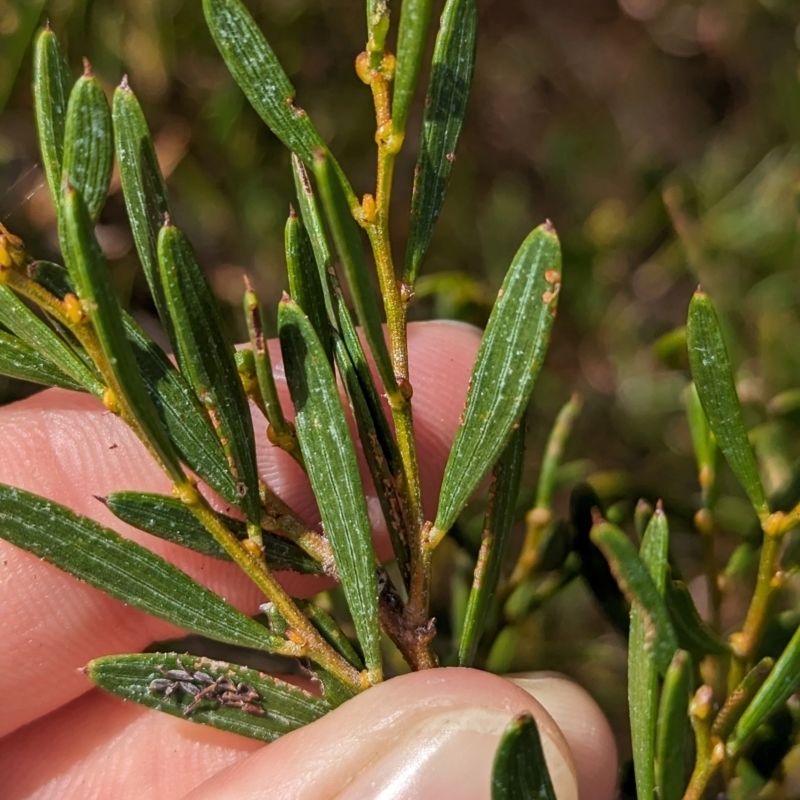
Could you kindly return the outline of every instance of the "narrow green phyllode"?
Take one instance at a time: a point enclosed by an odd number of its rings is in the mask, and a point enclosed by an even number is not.
[[[763,523],[769,513],[766,498],[753,451],[749,442],[735,385],[733,372],[717,315],[711,300],[702,290],[698,288],[690,303],[687,330],[687,340],[692,374],[702,406],[719,447],[751,501]]]
[[[434,547],[450,528],[474,491],[500,454],[524,412],[543,363],[554,321],[561,281],[561,258],[560,245],[554,229],[549,222],[538,227],[526,238],[514,258],[506,276],[486,328],[472,374],[465,408],[445,470],[434,527],[429,536]]]

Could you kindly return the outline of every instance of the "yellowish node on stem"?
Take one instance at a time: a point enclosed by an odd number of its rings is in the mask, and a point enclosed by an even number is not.
[[[373,224],[376,218],[376,205],[375,200],[372,194],[366,193],[363,197],[361,207],[362,216],[365,223],[369,224]]]
[[[24,266],[26,259],[23,240],[11,233],[0,223],[0,281],[2,281],[2,273],[14,267],[20,267]]]
[[[778,511],[769,515],[763,523],[762,527],[766,536],[776,538],[778,538],[784,535],[784,520],[786,516],[784,512]]]
[[[729,636],[729,643],[734,654],[737,658],[742,659],[747,657],[749,646],[749,637],[742,632],[735,632]]]
[[[0,281],[3,280],[2,276],[11,269],[13,263],[4,237],[0,239]]]
[[[172,490],[174,496],[186,505],[193,505],[199,502],[200,496],[193,479],[189,479],[181,484],[174,484]]]
[[[539,529],[543,528],[549,524],[552,519],[552,513],[549,509],[541,507],[535,507],[526,514],[526,521],[528,525],[533,526]]]
[[[388,150],[387,143],[392,137],[392,121],[390,119],[377,127],[375,137],[375,141],[385,149]]]
[[[266,430],[266,435],[269,442],[277,447],[280,443],[280,437],[275,431],[272,425],[268,423]]]
[[[103,404],[107,410],[116,415],[120,415],[120,405],[116,394],[112,389],[108,387],[104,390],[102,400]]]
[[[293,628],[286,629],[285,635],[287,639],[297,646],[305,648],[306,644],[306,640],[298,631]]]
[[[263,550],[255,540],[251,539],[246,539],[241,542],[241,546],[253,557],[260,560],[263,554]]]
[[[422,532],[424,546],[428,549],[433,550],[439,544],[448,531],[442,531],[428,523],[427,522]]]
[[[360,683],[363,689],[367,689],[383,681],[382,671],[378,669],[367,669],[360,672],[359,677]]]
[[[396,67],[396,59],[393,53],[386,52],[381,63],[381,73],[384,80],[391,81],[394,79]]]
[[[713,709],[713,689],[707,685],[701,685],[690,702],[690,715],[696,720],[703,722],[709,719]]]
[[[713,533],[713,519],[710,512],[707,508],[701,508],[696,513],[694,517],[694,524],[699,533],[703,535],[708,536]]]
[[[371,84],[374,78],[374,70],[371,69],[369,53],[365,51],[357,55],[355,62],[355,71],[360,80],[367,85]]]
[[[76,325],[83,324],[86,320],[86,315],[81,302],[76,295],[70,293],[65,296],[63,301],[66,313],[71,322]]]

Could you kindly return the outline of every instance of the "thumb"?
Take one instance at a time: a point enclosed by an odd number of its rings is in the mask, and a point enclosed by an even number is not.
[[[512,716],[528,710],[536,717],[550,774],[559,800],[576,800],[580,796],[608,800],[613,796],[615,755],[613,740],[600,712],[589,697],[563,679],[547,678],[543,694],[562,717],[589,717],[603,722],[583,731],[583,754],[592,753],[593,763],[609,764],[605,777],[595,774],[593,784],[586,787],[580,781],[569,742],[545,707],[525,690],[500,677],[470,669],[449,668],[408,674],[373,687],[309,726],[293,732],[214,776],[189,795],[185,800],[254,800],[268,796],[273,800],[365,800],[422,800],[457,797],[461,800],[490,800],[492,763],[501,735]],[[568,726],[573,736],[578,729]]]

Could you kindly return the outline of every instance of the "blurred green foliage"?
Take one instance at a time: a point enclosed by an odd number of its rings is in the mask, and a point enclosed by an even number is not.
[[[530,465],[538,464],[547,431],[558,409],[574,390],[584,396],[584,410],[567,450],[569,478],[588,476],[601,497],[631,515],[637,497],[663,497],[687,579],[698,573],[701,547],[690,523],[700,494],[681,396],[688,380],[683,327],[691,291],[701,282],[724,319],[740,392],[768,488],[776,504],[798,500],[800,407],[800,325],[798,190],[800,186],[800,4],[782,0],[479,0],[481,23],[474,89],[449,193],[424,269],[414,317],[447,316],[482,324],[511,257],[526,233],[546,216],[554,222],[564,246],[564,288],[550,352],[535,398]],[[286,285],[282,231],[293,189],[288,155],[251,110],[217,55],[196,0],[52,0],[45,11],[79,72],[78,54],[85,53],[109,92],[125,72],[144,107],[169,182],[176,220],[188,233],[224,304],[235,336],[246,336],[239,310],[245,271],[253,278],[266,307],[274,307]],[[341,0],[252,0],[247,4],[277,51],[302,100],[359,192],[374,184],[374,122],[369,92],[356,78],[352,63],[364,45],[363,15]],[[45,12],[40,0],[0,0],[0,220],[39,256],[57,258],[55,220],[39,163],[31,104],[30,41]],[[581,679],[625,730],[623,699],[624,648],[615,636],[596,637],[602,622],[583,588],[573,583],[543,615],[531,617],[510,667],[556,667]],[[99,229],[119,290],[145,324],[152,313],[116,181]],[[720,559],[754,529],[755,518],[729,473],[723,474],[717,514],[731,534],[717,545]],[[397,171],[394,217],[396,254],[402,253],[422,99],[418,97]],[[0,381],[0,399],[9,401],[27,389]],[[442,605],[449,608],[451,581],[440,581]],[[523,500],[533,499],[535,475],[531,465]],[[450,563],[449,578],[458,580],[458,556]],[[462,544],[471,542],[469,521],[461,533]]]

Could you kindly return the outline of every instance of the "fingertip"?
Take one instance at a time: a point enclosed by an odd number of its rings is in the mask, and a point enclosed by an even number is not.
[[[461,800],[490,800],[493,758],[505,727],[516,714],[528,710],[536,717],[545,753],[559,800],[577,800],[577,783],[568,747],[552,719],[538,702],[525,691],[496,676],[475,670],[448,668],[414,673],[390,680],[354,698],[311,725],[295,731],[215,777],[189,796],[194,800],[253,800],[263,797],[265,782],[269,780],[271,800],[318,800],[335,797],[339,800],[359,800],[380,795],[381,800],[437,800],[442,797],[457,797]]]

